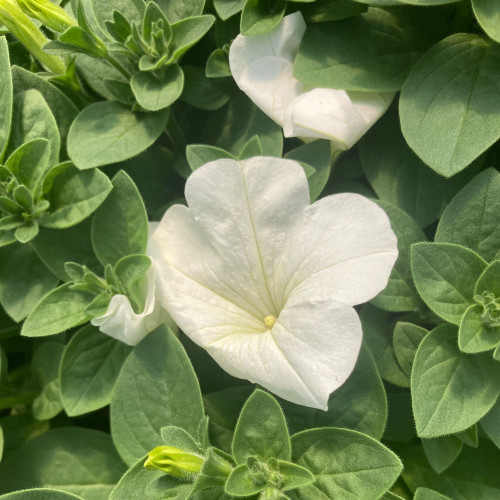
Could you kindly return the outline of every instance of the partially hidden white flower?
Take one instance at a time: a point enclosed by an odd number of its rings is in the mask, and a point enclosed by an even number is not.
[[[393,99],[395,93],[361,92],[321,88],[309,89],[293,76],[293,64],[299,49],[306,25],[300,11],[284,17],[280,24],[268,34],[257,36],[237,36],[230,48],[229,59],[231,72],[239,88],[265,113],[283,128],[285,137],[299,137],[331,140],[337,149],[344,150],[354,145],[385,112]]]
[[[145,305],[142,313],[135,313],[129,300],[125,295],[119,294],[113,296],[104,315],[92,319],[91,324],[98,327],[100,331],[131,346],[135,346],[149,333],[161,324],[172,326],[172,320],[156,298],[156,285],[157,273],[155,267],[154,258],[142,284],[142,290],[145,297]],[[150,242],[148,245],[147,254],[151,256],[155,252]],[[150,223],[150,234],[157,227],[157,223]]]
[[[371,299],[385,287],[397,255],[397,242],[385,212],[366,197],[355,194],[338,194],[326,197],[310,206],[308,184],[302,167],[294,161],[267,157],[256,157],[243,161],[224,159],[208,163],[194,172],[187,180],[185,194],[189,207],[174,204],[166,213],[152,236],[158,279],[158,297],[175,322],[196,343],[204,348],[231,375],[258,383],[284,399],[314,408],[327,409],[328,396],[347,379],[356,362],[362,339],[361,323],[353,306]]]

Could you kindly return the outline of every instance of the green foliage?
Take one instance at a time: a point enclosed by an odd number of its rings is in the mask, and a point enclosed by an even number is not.
[[[232,453],[238,465],[246,463],[248,458],[254,457],[264,462],[271,458],[286,460],[290,460],[291,456],[290,442],[285,419],[280,407],[273,397],[263,391],[257,390],[247,401],[239,417],[232,443]]]
[[[421,343],[417,351],[411,376],[412,401],[417,432],[420,437],[431,438],[465,430],[484,416],[494,404],[500,392],[500,364],[485,353],[472,356],[461,353],[457,345],[457,330],[452,325],[444,324],[431,331]]]
[[[311,485],[301,488],[292,498],[303,500],[309,499],[348,498],[353,495],[363,498],[378,498],[390,488],[401,472],[402,465],[399,459],[395,454],[375,440],[355,431],[331,428],[306,430],[292,436],[293,459],[298,464],[308,468],[315,476],[315,482]]]
[[[8,142],[11,127],[12,109],[13,105],[12,82],[8,46],[5,37],[0,37],[0,97],[1,95],[0,104],[0,161],[2,161]]]
[[[153,113],[134,113],[121,103],[115,102],[99,102],[91,105],[81,111],[71,126],[68,136],[68,154],[79,169],[86,169],[125,160],[139,154],[156,141],[165,128],[169,112],[164,111]]]
[[[497,212],[500,206],[500,175],[494,168],[489,168],[472,179],[451,201],[440,219],[436,232],[435,241],[441,243],[455,243],[472,249],[487,261],[493,260],[500,251],[500,229],[497,223]]]
[[[123,257],[133,254],[143,254],[146,249],[148,234],[148,228],[147,217],[144,204],[137,188],[130,177],[124,171],[120,171],[113,179],[113,189],[110,195],[95,214],[92,224],[92,241],[95,252],[102,265],[110,264],[114,265]]]
[[[112,489],[123,473],[123,464],[113,447],[110,436],[103,432],[77,427],[66,427],[52,430],[27,442],[11,454],[0,463],[0,492],[4,493],[21,488],[46,487],[53,488],[77,495],[86,500],[106,500]],[[50,461],[46,461],[48,456],[52,457]]]
[[[122,365],[130,351],[130,347],[116,340],[103,335],[98,329],[92,326],[88,326],[78,331],[66,347],[62,356],[60,369],[61,391],[62,403],[67,414],[73,416],[84,414],[106,406],[111,401],[112,391]]]
[[[373,8],[363,14],[338,22],[312,24],[306,32],[294,65],[294,74],[300,80],[312,86],[354,90],[381,91],[395,91],[401,89],[406,77],[413,65],[432,40],[442,32],[442,26],[438,17],[434,19],[426,18],[425,23],[433,22],[433,26],[428,25],[425,29],[416,30],[416,26],[422,28],[420,15],[418,11],[411,13],[404,11],[389,11]]]
[[[412,246],[411,253],[411,260],[412,272],[416,287],[420,295],[431,310],[444,319],[456,325],[460,324],[462,316],[469,306],[473,304],[475,282],[487,265],[481,257],[471,250],[455,244],[435,243],[417,243]]]
[[[492,83],[498,76],[498,63],[500,56],[500,50],[497,45],[479,36],[464,33],[452,35],[434,46],[415,64],[402,89],[400,103],[400,114],[402,131],[408,143],[421,159],[439,174],[449,177],[462,170],[500,138],[500,123],[497,122],[496,111],[500,105],[500,95]]]
[[[125,362],[118,377],[111,401],[111,431],[116,448],[126,463],[132,465],[142,456],[161,442],[160,428],[166,425],[177,425],[192,434],[196,433],[200,420],[203,416],[203,408],[197,379],[182,346],[172,333],[164,327],[160,327],[145,338],[132,352]],[[133,431],[138,428],[143,429],[139,435]]]

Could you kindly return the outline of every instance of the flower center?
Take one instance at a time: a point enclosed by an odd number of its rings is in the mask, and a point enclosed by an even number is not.
[[[264,322],[265,324],[269,329],[273,327],[276,322],[277,318],[276,317],[272,315],[269,315],[264,318]]]

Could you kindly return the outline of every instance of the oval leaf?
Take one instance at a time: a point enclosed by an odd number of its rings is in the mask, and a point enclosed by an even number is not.
[[[156,113],[135,113],[131,111],[123,104],[116,102],[99,102],[90,105],[81,111],[71,126],[68,137],[68,154],[79,169],[86,169],[122,161],[135,156],[143,151],[153,144],[166,127],[168,116],[168,110]]]

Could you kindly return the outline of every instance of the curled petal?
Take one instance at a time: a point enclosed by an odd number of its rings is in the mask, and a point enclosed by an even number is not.
[[[348,92],[341,90],[318,88],[297,96],[287,107],[284,120],[284,137],[302,137],[331,140],[336,144],[337,148],[343,150],[348,149],[354,145],[384,113],[392,100],[392,93],[390,100],[380,93],[356,92]]]
[[[279,29],[274,30],[269,34],[250,37],[239,35],[231,46],[229,55],[230,69],[237,84],[260,109],[282,127],[285,116],[285,111],[290,103],[302,92],[303,86],[293,75],[293,61],[298,51],[305,28],[305,23],[300,12],[284,17]]]
[[[138,314],[134,312],[129,300],[126,296],[119,294],[113,296],[104,315],[92,319],[91,323],[98,328],[104,333],[131,346],[137,345],[147,334],[161,324],[170,324],[171,320],[168,314],[161,305],[155,298],[155,273],[153,268],[149,269],[147,275],[147,285],[145,288],[147,295],[143,312]]]

